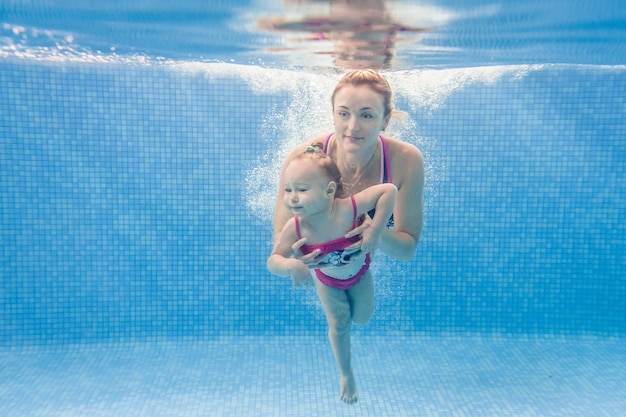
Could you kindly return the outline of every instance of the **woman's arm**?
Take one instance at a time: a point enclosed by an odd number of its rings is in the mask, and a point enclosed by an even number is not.
[[[397,195],[397,189],[395,185],[390,183],[373,185],[354,195],[354,198],[358,208],[358,213],[366,213],[372,209],[376,210],[369,226],[362,233],[361,249],[365,252],[373,251],[378,243],[381,234],[385,228],[386,223],[392,214],[396,203]]]
[[[379,242],[379,248],[390,256],[402,261],[410,261],[415,255],[423,224],[424,160],[422,154],[415,146],[395,140],[387,139],[390,145],[390,160],[392,164],[392,179],[398,188],[398,194],[394,211],[394,230],[384,229]]]

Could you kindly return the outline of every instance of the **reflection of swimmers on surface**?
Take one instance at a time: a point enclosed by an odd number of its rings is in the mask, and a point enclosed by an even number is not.
[[[330,323],[335,320],[332,314],[340,314],[341,305],[334,301],[335,293],[348,295],[352,302],[352,319],[358,323],[366,323],[371,318],[374,308],[374,288],[371,274],[369,270],[370,256],[393,211],[398,190],[392,183],[378,184],[345,198],[337,197],[343,191],[339,170],[331,157],[324,153],[321,142],[318,146],[310,146],[287,162],[283,175],[283,202],[293,215],[285,224],[267,262],[268,271],[280,276],[291,276],[295,287],[310,281],[311,273],[305,261],[307,257],[311,259],[323,256],[325,261],[315,269],[317,291],[326,311],[332,311],[326,316]],[[330,339],[341,373],[341,400],[351,404],[357,402],[356,384],[351,367],[350,349],[341,348],[348,338],[341,334],[331,335]],[[357,227],[363,215],[373,209],[375,213],[369,226],[361,234],[346,238],[345,234]],[[292,256],[296,247],[305,255],[299,259]],[[360,240],[360,250],[346,249]]]
[[[329,0],[328,5],[328,10],[324,13],[317,8],[299,19],[291,19],[287,17],[275,17],[259,19],[258,24],[261,29],[270,31],[293,32],[310,32],[312,36],[300,41],[333,41],[333,46],[331,51],[324,52],[332,55],[336,65],[343,68],[369,68],[382,69],[389,68],[394,54],[394,48],[398,33],[425,32],[425,28],[413,28],[398,22],[394,21],[387,9],[386,0]],[[300,9],[304,10],[309,2],[297,2]],[[293,8],[293,2],[284,1]],[[312,2],[318,4],[327,2]]]

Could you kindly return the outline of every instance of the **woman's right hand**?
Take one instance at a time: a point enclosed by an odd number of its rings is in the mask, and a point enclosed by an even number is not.
[[[328,263],[326,261],[327,255],[322,254],[320,249],[317,249],[307,254],[303,254],[301,248],[306,242],[306,238],[301,238],[292,245],[293,257],[301,262],[305,265],[310,269],[320,268],[326,265]]]

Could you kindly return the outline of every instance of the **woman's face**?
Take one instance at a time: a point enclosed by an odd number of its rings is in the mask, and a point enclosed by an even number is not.
[[[375,144],[379,133],[385,126],[383,97],[366,85],[356,86],[347,85],[336,92],[333,107],[333,114],[336,138],[346,150],[354,150]]]

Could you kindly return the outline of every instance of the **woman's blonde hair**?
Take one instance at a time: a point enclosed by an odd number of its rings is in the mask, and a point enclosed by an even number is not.
[[[381,74],[371,69],[356,69],[350,71],[344,75],[336,85],[331,97],[331,102],[334,110],[334,102],[337,92],[348,85],[356,87],[365,85],[382,96],[383,100],[384,112],[383,117],[385,121],[384,127],[386,127],[395,110],[393,102],[393,92],[389,83]]]

